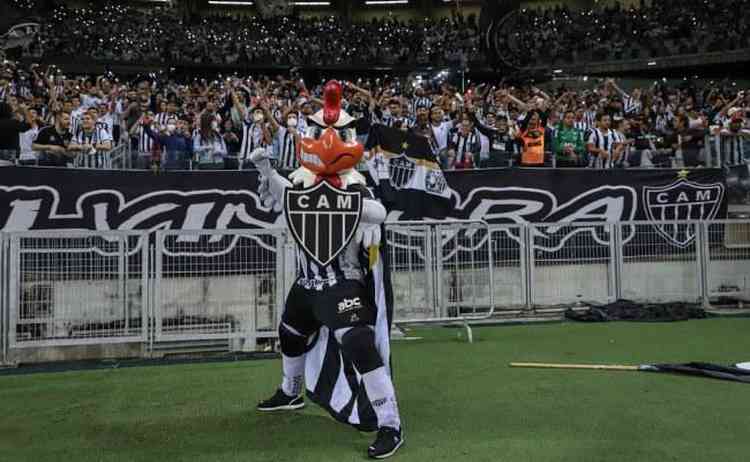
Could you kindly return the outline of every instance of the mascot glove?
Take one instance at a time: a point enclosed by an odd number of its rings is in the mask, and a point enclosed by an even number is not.
[[[356,239],[358,243],[361,243],[364,248],[369,248],[374,245],[379,245],[381,240],[381,230],[379,224],[374,224],[360,223],[356,233]]]
[[[309,187],[315,184],[316,174],[309,170],[303,167],[304,168],[299,168],[292,172],[288,177],[294,186],[302,185],[305,187]]]
[[[253,150],[250,156],[251,161],[263,176],[268,177],[273,170],[271,166],[267,150],[268,149],[260,147]]]
[[[277,213],[283,211],[283,206],[282,202],[276,199],[271,192],[268,178],[261,175],[259,178],[259,185],[258,190],[259,198],[263,205],[267,208],[272,209]]]

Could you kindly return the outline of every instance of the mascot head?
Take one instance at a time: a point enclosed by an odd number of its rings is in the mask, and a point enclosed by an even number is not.
[[[342,89],[340,82],[332,80],[325,84],[323,98],[324,108],[308,118],[308,127],[297,155],[301,165],[318,176],[323,178],[335,176],[356,166],[362,158],[364,150],[363,145],[356,140],[356,132],[352,126],[355,121],[351,116],[341,109]]]

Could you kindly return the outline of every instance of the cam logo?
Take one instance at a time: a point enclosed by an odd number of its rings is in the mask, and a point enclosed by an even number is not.
[[[400,155],[389,159],[388,166],[391,186],[398,190],[399,190],[407,186],[411,181],[416,171],[416,163],[412,160],[408,158],[404,153]]]
[[[352,299],[344,299],[338,303],[338,312],[339,314],[359,309],[362,305],[359,297],[356,297]]]
[[[439,195],[443,194],[447,187],[447,182],[443,174],[442,170],[439,169],[435,170],[428,170],[428,171],[425,177],[425,190],[430,193]]]
[[[325,180],[312,187],[301,190],[287,189],[284,209],[288,225],[294,239],[307,256],[323,267],[327,266],[332,261],[344,250],[354,236],[360,221],[362,209],[362,194],[358,191],[353,192],[341,190],[332,186]]]
[[[725,187],[722,183],[704,184],[697,183],[687,179],[687,171],[679,172],[680,178],[671,184],[663,187],[644,187],[644,199],[645,210],[649,220],[653,222],[666,221],[697,221],[714,219],[718,213],[725,193]],[[660,235],[672,244],[683,248],[689,246],[695,239],[696,225],[687,223],[668,223],[653,225]]]

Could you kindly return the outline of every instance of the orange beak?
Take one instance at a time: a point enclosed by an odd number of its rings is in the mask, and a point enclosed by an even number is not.
[[[297,152],[299,163],[320,176],[331,176],[339,172],[356,166],[362,158],[364,151],[363,145],[357,141],[344,142],[333,128],[325,128],[319,139],[301,138],[301,152]]]

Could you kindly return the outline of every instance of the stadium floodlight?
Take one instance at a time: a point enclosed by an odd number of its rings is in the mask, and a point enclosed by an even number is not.
[[[563,70],[561,69],[557,69],[552,72],[555,74],[559,74],[563,73]]]
[[[408,4],[409,0],[366,0],[365,3],[367,5],[387,5]]]
[[[655,66],[657,63],[655,61],[651,61],[646,64],[649,66]]]
[[[218,0],[209,0],[209,5],[213,5],[234,6],[252,6],[254,3],[251,1],[238,1]]]

